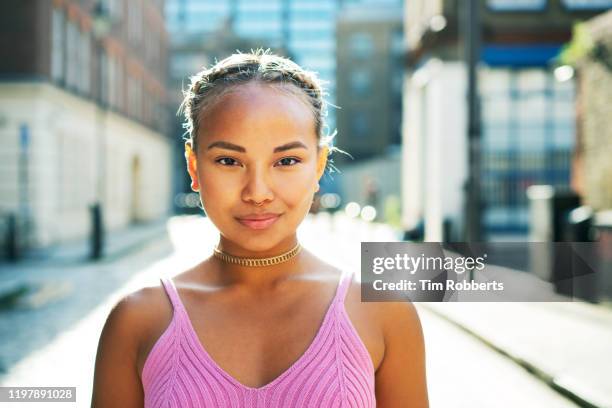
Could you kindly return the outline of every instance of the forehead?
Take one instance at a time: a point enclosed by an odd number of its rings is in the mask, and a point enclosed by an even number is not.
[[[255,82],[236,86],[221,96],[211,105],[207,107],[201,112],[198,139],[201,145],[218,140],[232,141],[245,145],[264,144],[268,146],[272,143],[279,144],[290,139],[303,141],[307,146],[315,145],[317,141],[314,118],[305,96],[297,95],[298,89],[288,89],[293,85],[278,85],[260,84]]]

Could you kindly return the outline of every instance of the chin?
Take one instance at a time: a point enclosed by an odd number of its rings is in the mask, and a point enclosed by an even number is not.
[[[282,242],[282,238],[275,237],[271,236],[267,237],[263,235],[259,236],[255,236],[247,237],[243,234],[242,235],[238,234],[237,239],[234,239],[230,237],[227,238],[244,249],[253,252],[266,252],[271,250]]]
[[[255,239],[248,242],[240,243],[243,248],[253,252],[265,252],[270,250],[278,244],[278,242],[272,241],[257,240]]]

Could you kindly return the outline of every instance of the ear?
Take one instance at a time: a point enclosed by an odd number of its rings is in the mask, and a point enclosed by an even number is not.
[[[320,149],[317,164],[317,182],[322,177],[326,167],[328,154],[329,154],[329,150],[327,146],[324,146]],[[317,183],[317,187],[316,191],[319,191],[320,187]]]
[[[192,148],[192,144],[190,140],[185,143],[185,157],[187,164],[187,170],[192,180],[191,187],[192,190],[198,192],[200,188],[197,172],[197,164],[196,155]]]

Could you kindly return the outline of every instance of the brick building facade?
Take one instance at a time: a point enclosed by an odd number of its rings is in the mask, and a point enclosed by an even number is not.
[[[102,206],[106,230],[123,228],[133,223],[156,219],[168,212],[171,201],[170,193],[171,151],[168,137],[166,105],[167,41],[162,0],[7,0],[0,3],[0,219],[16,215],[26,226],[27,246],[40,247],[86,237],[91,228],[90,207],[95,202]]]

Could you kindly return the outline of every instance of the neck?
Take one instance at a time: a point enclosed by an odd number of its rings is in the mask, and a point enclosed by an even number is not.
[[[235,257],[248,258],[267,258],[280,255],[294,248],[298,242],[297,236],[295,234],[283,240],[274,246],[262,249],[252,249],[246,248],[221,236],[217,246],[218,249]],[[257,240],[255,243],[258,244]]]
[[[236,285],[262,289],[265,288],[271,288],[286,280],[292,276],[303,272],[309,259],[310,258],[303,247],[298,254],[283,262],[274,265],[264,266],[245,266],[228,262],[213,256],[211,259],[217,267],[219,282],[224,285]],[[222,236],[217,246],[218,249],[230,255],[245,258],[267,258],[277,256],[285,253],[293,249],[298,242],[296,235],[286,240],[273,247],[259,251],[255,251],[244,248],[226,240]]]

